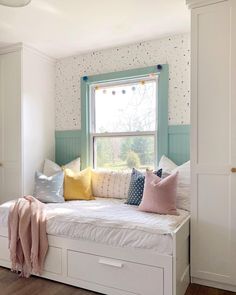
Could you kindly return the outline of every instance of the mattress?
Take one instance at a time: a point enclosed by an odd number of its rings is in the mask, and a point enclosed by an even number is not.
[[[75,239],[82,239],[119,247],[128,247],[146,249],[151,249],[161,254],[171,255],[173,252],[173,240],[172,238],[174,230],[189,216],[189,212],[182,210],[178,210],[179,216],[167,215],[163,215],[141,212],[136,206],[126,205],[123,200],[102,198],[97,198],[96,200],[88,201],[68,201],[64,203],[50,204],[46,204],[47,228],[47,234]],[[7,223],[9,210],[14,201],[11,201],[0,205],[0,226],[7,227]]]

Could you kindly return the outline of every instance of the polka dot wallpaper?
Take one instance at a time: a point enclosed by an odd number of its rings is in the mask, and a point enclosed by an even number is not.
[[[170,72],[169,77],[169,125],[190,124],[190,38],[189,34],[182,34],[150,41],[134,44],[127,46],[102,50],[65,58],[57,61],[56,68],[56,130],[71,130],[80,129],[81,125],[80,102],[80,78],[81,76],[105,73],[149,66],[164,63],[168,63]]]

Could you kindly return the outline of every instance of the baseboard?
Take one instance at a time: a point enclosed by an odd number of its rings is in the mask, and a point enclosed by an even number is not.
[[[178,283],[177,281],[177,286],[176,295],[181,295],[185,294],[186,291],[190,283],[190,266],[188,265],[185,269],[182,275],[180,280],[180,284],[178,284]]]
[[[7,268],[10,268],[11,270],[11,263],[10,262],[6,260],[0,259],[0,266]]]
[[[185,284],[189,285],[190,281],[190,265],[188,265],[185,270],[181,278],[181,282],[185,282]]]
[[[206,286],[215,288],[229,291],[234,292],[236,292],[236,286],[228,284],[221,283],[207,280],[205,280],[197,278],[191,277],[191,283],[193,283]]]

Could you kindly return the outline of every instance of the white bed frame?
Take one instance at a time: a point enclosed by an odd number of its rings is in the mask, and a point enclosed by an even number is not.
[[[114,247],[89,241],[68,239],[56,236],[48,235],[49,243],[49,250],[46,259],[44,269],[43,278],[49,279],[82,288],[110,295],[184,295],[190,281],[189,272],[189,217],[173,232],[173,256],[158,254],[151,250],[128,248]],[[10,263],[8,247],[7,228],[0,227],[0,265],[4,267],[10,268]]]

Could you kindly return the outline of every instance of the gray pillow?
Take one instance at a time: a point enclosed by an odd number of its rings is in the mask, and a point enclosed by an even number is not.
[[[35,182],[34,197],[38,199],[40,201],[46,203],[60,203],[65,201],[63,196],[63,192],[64,172],[62,171],[59,172],[49,177],[39,172],[35,172]]]

